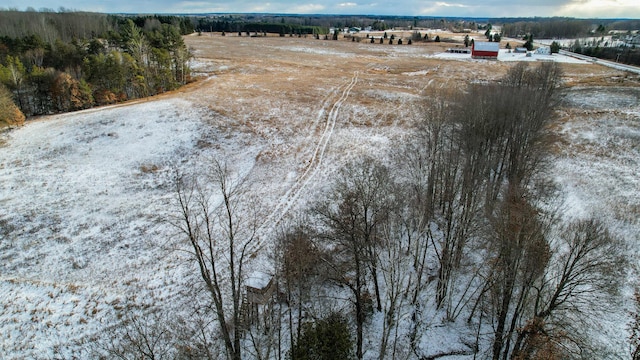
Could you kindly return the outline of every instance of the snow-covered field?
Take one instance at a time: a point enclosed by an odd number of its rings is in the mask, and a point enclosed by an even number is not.
[[[188,42],[196,54],[195,71],[208,77],[178,92],[132,103],[31,120],[23,127],[0,134],[0,359],[84,357],[87,340],[119,323],[122,310],[158,308],[179,309],[193,300],[195,267],[184,250],[188,249],[169,221],[177,209],[172,183],[175,169],[196,170],[213,157],[227,161],[236,176],[244,178],[263,203],[266,218],[259,231],[264,246],[272,240],[279,221],[311,202],[345,160],[366,153],[384,157],[391,145],[410,130],[406,125],[420,114],[417,105],[428,97],[429,88],[498,77],[507,65],[502,63],[488,70],[484,62],[461,62],[433,57],[428,48],[357,45],[300,39],[192,38]],[[637,86],[602,86],[570,89],[558,130],[557,156],[551,175],[566,193],[568,216],[582,217],[593,213],[605,220],[615,234],[625,239],[637,257],[640,229],[640,95]],[[433,339],[435,347],[455,337],[446,334]],[[260,254],[254,262],[256,269],[268,271]],[[608,70],[611,78],[621,76],[614,70]],[[572,67],[571,78],[582,76]]]
[[[201,115],[184,100],[174,99],[92,110],[31,121],[28,125],[4,135],[7,144],[0,151],[0,217],[1,235],[0,296],[2,303],[0,322],[2,358],[49,358],[55,356],[69,357],[69,343],[100,331],[116,320],[115,311],[129,303],[161,303],[173,297],[172,284],[185,282],[173,268],[176,260],[164,261],[170,253],[163,245],[168,242],[171,233],[165,222],[171,200],[170,180],[171,168],[191,155],[202,128]]]
[[[506,49],[500,49],[498,56],[498,61],[509,62],[515,62],[525,61],[529,62],[542,61],[548,61],[562,63],[583,64],[587,64],[587,61],[574,58],[569,56],[558,54],[547,55],[539,54],[531,54],[528,57],[526,53],[519,53],[511,52]],[[471,60],[471,54],[462,54],[445,52],[434,55],[434,57],[442,59]],[[473,60],[476,61],[489,61],[487,60]]]

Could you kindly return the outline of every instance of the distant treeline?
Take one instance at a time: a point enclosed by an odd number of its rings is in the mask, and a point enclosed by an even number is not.
[[[276,23],[248,22],[207,19],[198,19],[194,29],[199,32],[260,32],[284,34],[328,34],[329,29],[325,27],[286,23]]]
[[[294,34],[326,33],[328,28],[346,28],[351,27],[368,28],[379,31],[390,29],[405,29],[409,30],[425,28],[449,30],[455,32],[462,32],[480,30],[487,30],[488,24],[501,25],[503,36],[516,37],[523,37],[528,34],[532,34],[537,38],[571,38],[587,36],[597,29],[616,30],[636,30],[640,28],[640,20],[594,19],[581,19],[561,17],[545,18],[536,17],[532,18],[498,18],[494,19],[480,18],[433,17],[413,16],[383,16],[361,15],[296,15],[274,14],[214,14],[208,15],[190,16],[197,31],[208,32],[238,32],[243,31]]]
[[[194,29],[191,20],[185,17],[165,16],[120,16],[89,13],[71,13],[0,11],[0,84],[10,90],[15,102],[23,113],[28,116],[76,110],[125,100],[153,95],[176,88],[189,80],[189,70],[187,66],[189,55],[182,38],[183,34],[192,33]]]
[[[593,24],[591,20],[582,20],[562,18],[554,18],[550,19],[540,19],[529,21],[520,21],[502,24],[502,32],[504,36],[511,37],[522,37],[528,34],[532,34],[537,38],[571,38],[585,36],[592,30]]]
[[[640,29],[640,20],[612,20],[563,18],[556,17],[552,18],[531,18],[527,19],[519,18],[506,18],[490,20],[494,24],[498,24],[502,25],[502,32],[504,36],[513,37],[523,37],[524,35],[531,34],[538,38],[575,38],[588,36],[596,32],[602,33],[611,30],[635,30]]]
[[[478,29],[479,19],[467,19],[436,17],[350,15],[296,15],[274,14],[244,14],[224,15],[208,15],[192,16],[196,30],[206,32],[211,31],[222,32],[220,31],[230,32],[247,31],[244,26],[249,26],[248,31],[260,31],[261,26],[265,32],[278,33],[297,33],[298,29],[303,33],[312,34],[313,28],[318,28],[326,31],[330,28],[343,28],[354,27],[365,28],[369,26],[374,30],[380,31],[395,28],[411,29],[416,28],[429,28],[446,29],[454,31],[462,31],[466,29]],[[264,26],[271,26],[270,30],[265,29]]]
[[[43,42],[52,44],[57,40],[65,42],[70,42],[73,38],[80,39],[86,39],[101,35],[114,28],[114,17],[105,14],[91,13],[67,12],[40,12],[0,11],[0,36],[15,39],[19,39],[31,36],[38,36]]]
[[[125,24],[125,19],[131,19],[140,29],[150,25],[163,24],[170,24],[178,28],[182,34],[194,33],[194,27],[191,19],[186,17],[153,15],[143,16],[125,16],[83,12],[72,12],[0,11],[0,36],[16,39],[36,35],[45,42],[51,44],[58,40],[68,43],[74,39],[88,39],[103,36],[110,31],[118,31],[120,26]]]

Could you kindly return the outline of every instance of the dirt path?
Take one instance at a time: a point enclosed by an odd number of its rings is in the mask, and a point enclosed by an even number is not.
[[[342,106],[349,97],[351,92],[357,83],[359,74],[356,70],[351,78],[340,86],[333,89],[326,97],[323,101],[323,105],[318,114],[316,123],[320,123],[324,119],[324,129],[320,137],[316,139],[314,149],[312,154],[306,165],[304,172],[300,175],[289,189],[282,197],[274,209],[261,226],[258,231],[261,238],[273,231],[304,192],[306,187],[320,170],[323,164],[323,159],[328,145],[330,141]]]

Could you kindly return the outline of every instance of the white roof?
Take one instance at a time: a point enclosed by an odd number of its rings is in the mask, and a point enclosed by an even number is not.
[[[477,51],[487,51],[498,52],[499,50],[499,45],[501,45],[497,42],[474,42],[474,49]]]

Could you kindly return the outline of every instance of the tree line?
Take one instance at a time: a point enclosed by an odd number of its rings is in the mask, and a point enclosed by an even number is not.
[[[135,350],[142,341],[176,358],[277,359],[381,359],[434,358],[458,355],[497,359],[542,359],[597,358],[604,356],[590,332],[598,332],[598,322],[604,314],[602,304],[616,304],[626,264],[621,245],[595,218],[565,223],[550,204],[558,195],[545,173],[550,149],[549,127],[561,97],[559,65],[551,62],[530,66],[520,62],[496,83],[470,85],[462,92],[449,91],[433,98],[424,108],[424,118],[417,123],[412,136],[385,160],[368,157],[353,159],[337,172],[328,189],[280,231],[270,257],[277,288],[258,308],[248,312],[244,283],[260,242],[256,233],[261,223],[259,202],[221,161],[214,161],[208,173],[178,173],[175,180],[176,216],[170,220],[180,230],[210,303],[197,315],[209,320],[190,321],[189,326],[165,331],[182,331],[192,336],[150,337],[151,331],[132,330],[128,321],[111,334],[128,334],[114,346],[107,343],[100,350],[102,354],[141,354]],[[453,325],[462,341],[455,347],[446,347],[437,352],[422,346],[435,330]],[[210,199],[222,199],[220,207]]]
[[[511,22],[505,22],[502,26],[502,32],[504,36],[520,38],[528,34],[533,34],[538,38],[574,38],[588,35],[593,29],[593,21],[584,19],[560,18],[545,18],[541,19],[522,20]]]
[[[502,32],[504,36],[513,37],[522,37],[529,34],[533,34],[538,38],[555,39],[586,37],[596,35],[602,35],[611,30],[625,31],[628,30],[637,30],[640,26],[640,22],[635,20],[579,19],[573,18],[554,17],[550,18],[503,18],[490,20],[495,24],[502,24]]]
[[[466,29],[478,29],[477,19],[442,18],[418,16],[377,16],[355,15],[290,15],[268,14],[235,14],[233,15],[217,15],[209,17],[201,16],[192,16],[193,21],[197,29],[201,31],[232,32],[245,31],[244,24],[265,24],[279,24],[286,27],[291,27],[294,32],[300,27],[304,28],[315,27],[320,29],[357,27],[364,28],[371,26],[373,30],[380,31],[395,28],[403,28],[407,29],[420,28],[449,29],[455,31],[462,31]],[[283,29],[286,34],[290,34],[289,28]],[[279,31],[270,31],[279,34]],[[260,28],[254,30],[260,31]]]
[[[298,24],[282,23],[248,22],[232,22],[225,20],[215,20],[202,18],[197,20],[197,24],[195,26],[196,31],[201,32],[253,32],[283,34],[327,34],[329,29],[320,26],[302,25]]]
[[[153,95],[177,88],[190,80],[190,71],[188,67],[189,53],[181,36],[193,30],[184,19],[173,17],[125,17],[78,13],[0,12],[0,16],[17,23],[23,23],[27,20],[37,20],[30,26],[23,26],[22,32],[0,32],[0,83],[11,92],[15,103],[26,116],[38,115],[70,111]]]
[[[640,50],[634,45],[612,46],[602,38],[599,40],[591,40],[591,41],[576,39],[567,49],[573,52],[584,55],[598,58],[626,64],[640,66]]]

